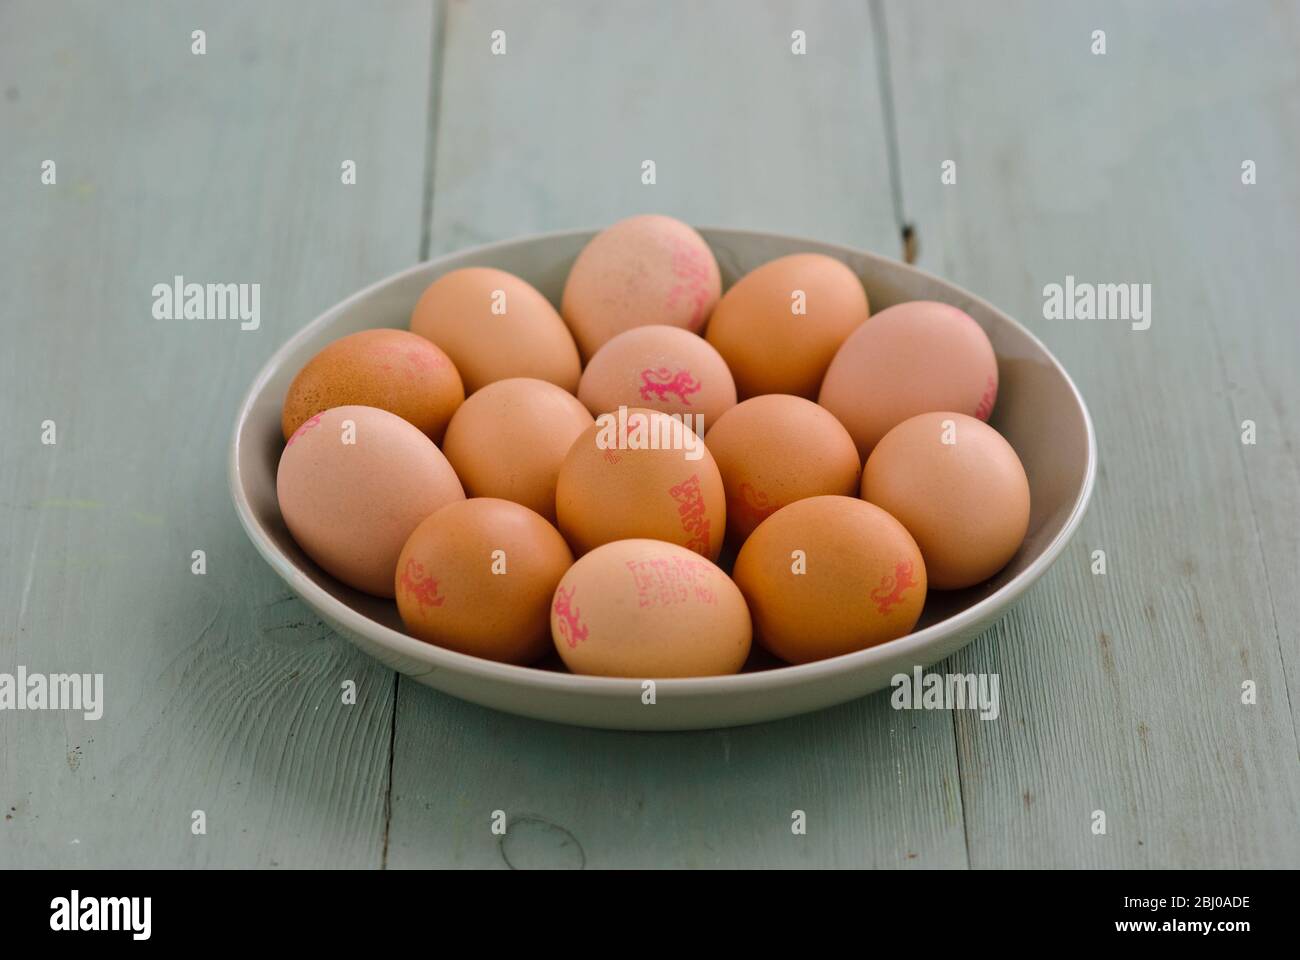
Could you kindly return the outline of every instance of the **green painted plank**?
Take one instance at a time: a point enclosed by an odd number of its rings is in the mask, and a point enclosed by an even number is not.
[[[1000,672],[1004,720],[957,719],[971,866],[1294,866],[1300,863],[1300,775],[1295,731],[1297,648],[1297,350],[1295,315],[1300,208],[1294,181],[1298,31],[1293,7],[1260,4],[1104,3],[1077,9],[1026,2],[966,5],[892,2],[887,9],[905,202],[920,237],[921,264],[1002,305],[1037,332],[1069,368],[1091,406],[1099,437],[1101,469],[1094,506],[1070,552],[1013,617],[953,660],[959,668]],[[1044,320],[1042,288],[1069,275],[1090,283],[1151,283],[1152,327],[1134,332],[1124,320]],[[1241,446],[1239,422],[1253,415],[1261,433],[1256,447]],[[1255,159],[1262,176],[1253,188],[1240,181],[1242,159]],[[1106,836],[1092,835],[1089,815],[1100,808],[1109,816]],[[1090,573],[1090,553],[1101,548],[1108,557],[1105,577]],[[1241,683],[1258,684],[1258,705],[1240,703]],[[1094,29],[1106,30],[1107,54],[1090,53]],[[957,184],[941,184],[941,163],[957,162]]]
[[[0,670],[102,672],[107,705],[99,721],[57,712],[0,714],[0,866],[377,866],[381,860],[394,676],[336,637],[295,600],[248,544],[230,508],[226,484],[226,447],[238,399],[270,352],[313,315],[364,284],[411,262],[418,251],[432,27],[428,3],[386,3],[382,14],[347,3],[59,4],[0,5],[0,212],[0,289],[5,290],[0,375],[6,401],[0,474]],[[152,288],[177,274],[198,282],[261,283],[261,328],[242,333],[235,321],[154,320]],[[339,687],[347,679],[358,684],[358,705],[342,706]],[[57,422],[57,445],[41,446],[41,421]],[[207,551],[207,575],[191,574],[191,550]],[[57,162],[57,185],[40,184],[40,163]],[[357,185],[341,184],[341,162],[357,161]],[[206,811],[207,836],[190,833],[193,810]],[[206,30],[206,55],[191,53],[191,32]]]
[[[403,681],[399,699],[389,866],[657,868],[960,866],[963,862],[961,811],[949,716],[939,712],[898,713],[881,695],[790,721],[714,732],[643,734],[578,729],[520,719],[462,703]],[[497,809],[506,813],[506,836],[493,835],[491,818]],[[808,833],[794,835],[792,815],[803,810]]]
[[[869,20],[865,3],[781,2],[760,5],[741,0],[604,3],[594,0],[541,4],[520,0],[453,0],[448,6],[438,131],[432,246],[435,253],[544,230],[601,226],[637,212],[661,212],[699,224],[777,231],[848,243],[891,255],[898,254]],[[655,161],[656,184],[642,184],[642,162]],[[806,35],[806,54],[794,55],[792,35],[798,29]],[[492,54],[493,32],[505,33],[505,55]]]
[[[777,230],[847,242],[894,254],[900,249],[890,198],[870,23],[865,5],[676,3],[666,4],[450,4],[446,23],[431,232],[435,253],[494,238],[580,225],[599,225],[634,212],[656,209],[695,222]],[[398,703],[389,866],[961,866],[965,855],[952,724],[946,713],[897,715],[882,696],[790,721],[728,731],[659,735],[580,730],[524,720],[473,707],[403,680]],[[640,184],[641,160],[657,160],[657,185]],[[805,30],[809,53],[792,56],[790,34]],[[490,35],[505,30],[507,55],[492,57]],[[505,839],[490,832],[496,809],[508,815]],[[806,813],[808,834],[796,837],[791,828],[796,809]]]

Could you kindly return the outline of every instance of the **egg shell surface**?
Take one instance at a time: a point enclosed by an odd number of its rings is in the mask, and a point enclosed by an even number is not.
[[[680,421],[660,412],[634,408],[622,416],[603,414],[574,441],[560,469],[556,492],[557,524],[577,556],[607,542],[633,538],[650,538],[678,544],[714,561],[720,552],[725,532],[725,496],[718,468],[702,439]]]
[[[387,411],[365,406],[342,406],[309,418],[291,437],[282,454],[277,471],[277,493],[281,514],[291,534],[307,555],[328,573],[351,587],[381,597],[393,597],[398,557],[407,539],[421,521],[441,507],[465,497],[452,467],[431,440],[409,422]]]
[[[513,274],[493,268],[471,267],[449,272],[433,282],[422,294],[411,315],[410,330],[439,346],[452,359],[463,378],[466,394],[472,394],[487,384],[507,378],[526,377],[549,381],[571,393],[577,389],[581,369],[576,343],[558,312],[535,287]]]
[[[551,611],[552,641],[567,667],[574,673],[650,679],[734,674],[743,667],[751,646],[751,624],[748,610],[739,590],[719,567],[685,548],[657,540],[629,539],[601,545],[577,561],[563,577],[555,593]]]
[[[392,329],[368,329],[331,342],[306,363],[290,384],[282,409],[282,432],[287,441],[307,419],[335,406],[356,405],[382,408],[412,423],[435,442],[440,441],[449,419],[464,399],[464,388],[458,371],[446,353],[428,341],[407,331]]]
[[[864,460],[887,431],[911,416],[930,411],[951,410],[987,421],[996,402],[998,386],[997,360],[989,339],[977,322],[962,310],[943,303],[914,300],[883,309],[852,333],[835,355],[823,381],[818,401],[834,414],[854,438]]]
[[[552,523],[556,519],[555,494],[560,467],[574,440],[595,422],[581,401],[552,383],[532,378],[510,378],[493,382],[470,396],[456,413],[446,431],[442,449],[471,497],[497,497],[522,504]]]
[[[397,606],[409,633],[426,642],[490,660],[518,664],[532,664],[551,651],[550,607],[556,587],[574,559],[560,532],[535,512],[509,500],[478,498],[453,502],[431,514],[411,533],[398,558],[395,586]]]
[[[707,432],[705,442],[717,463],[725,488],[728,535],[734,543],[742,543],[764,519],[788,503],[818,495],[857,496],[861,465],[851,436],[828,411],[808,399],[784,394],[768,394],[746,400],[724,413]]]
[[[732,372],[740,400],[768,393],[790,394],[815,400],[830,362],[846,339],[869,318],[869,300],[860,280],[847,265],[829,256],[807,253],[782,257],[757,267],[734,284],[720,300],[709,321],[707,338],[725,359]]]
[[[917,544],[900,523],[880,508],[852,497],[820,496],[796,501],[771,515],[755,529],[738,554],[732,574],[751,610],[756,642],[781,659],[796,665],[861,650],[908,634],[915,625],[923,609],[927,587],[926,568]]]
[[[640,215],[621,220],[597,234],[582,250],[572,266],[563,291],[561,313],[572,332],[584,361],[589,360],[604,343],[626,329],[659,323],[700,333],[721,293],[721,274],[710,247],[692,227],[674,218],[658,215]]]
[[[992,426],[965,414],[939,411],[911,417],[891,430],[875,447],[864,468],[860,496],[890,512],[911,532],[924,556],[931,587],[945,590],[969,587],[989,579],[1012,559],[1026,535],[1030,513],[1030,488],[1023,465],[1011,445]]]
[[[724,411],[735,405],[737,397],[733,378],[724,360],[706,340],[688,330],[661,325],[649,325],[628,330],[613,337],[595,353],[583,373],[578,390],[578,397],[594,415],[617,410],[618,406],[639,407],[670,413],[703,418],[703,428],[707,430]]]

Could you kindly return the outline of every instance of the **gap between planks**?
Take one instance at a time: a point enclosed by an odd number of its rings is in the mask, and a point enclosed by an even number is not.
[[[431,18],[430,57],[426,117],[426,131],[421,234],[416,262],[428,260],[431,250],[438,119],[440,114],[445,35],[446,4],[440,0],[433,0],[433,14]],[[384,800],[383,838],[380,868],[387,869],[388,863],[396,748],[396,731],[402,674],[394,671],[387,777]]]
[[[905,208],[889,46],[889,34],[882,0],[869,0],[870,21],[872,25],[882,113],[883,133],[886,143],[887,160],[895,221],[900,233],[902,260],[908,264],[915,264],[919,251],[919,232],[907,216]],[[958,799],[961,817],[966,868],[971,869],[971,850],[961,751],[958,744],[959,732],[956,711],[949,711],[952,724],[952,746],[957,773]]]
[[[899,146],[892,81],[887,24],[882,0],[870,0],[869,10],[874,42],[885,141],[891,194],[895,221],[900,233],[902,261],[908,264],[915,263],[919,250],[919,236],[915,227],[906,216],[901,176]]]

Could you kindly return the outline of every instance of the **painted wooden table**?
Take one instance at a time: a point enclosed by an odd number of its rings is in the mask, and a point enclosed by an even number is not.
[[[1295,866],[1300,864],[1300,375],[1300,186],[1300,4],[1278,3],[657,2],[33,3],[0,4],[0,386],[0,671],[103,672],[105,715],[0,712],[0,866],[514,867],[538,866]],[[1093,507],[1071,549],[1015,612],[943,668],[1001,676],[1001,719],[989,723],[968,712],[894,712],[885,694],[787,722],[727,731],[653,736],[555,727],[470,706],[394,676],[335,636],[288,593],[243,537],[225,490],[226,444],[238,397],[273,349],[310,318],[351,291],[422,258],[497,238],[608,222],[636,211],[826,238],[901,257],[907,224],[921,265],[998,303],[1033,329],[1065,363],[1091,405],[1102,463]],[[260,283],[262,324],[155,319],[151,289],[179,274],[196,282]],[[1043,287],[1066,280],[1152,284],[1152,327],[1140,332],[1123,320],[1044,320]],[[504,841],[489,830],[494,809],[511,818]],[[791,833],[794,809],[807,811],[807,835]],[[656,161],[656,184],[641,183],[643,160]],[[346,680],[358,685],[356,705],[340,703]],[[206,574],[192,573],[192,551],[205,550]]]

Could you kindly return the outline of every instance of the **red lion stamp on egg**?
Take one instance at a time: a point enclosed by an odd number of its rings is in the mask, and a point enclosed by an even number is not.
[[[739,497],[728,501],[728,512],[734,511],[738,519],[743,521],[748,527],[755,527],[777,510],[778,505],[770,499],[766,493],[758,490],[747,482],[742,482],[738,491]]]
[[[568,589],[561,587],[556,592],[553,605],[553,612],[559,621],[558,625],[561,635],[570,647],[574,648],[589,636],[589,627],[580,620],[580,612],[572,603],[576,588]]]
[[[702,385],[686,370],[672,371],[668,367],[641,370],[642,385],[640,389],[640,395],[644,400],[656,399],[661,402],[665,402],[669,394],[675,395],[683,404],[690,405],[688,395],[699,391]]]
[[[441,606],[446,598],[438,593],[438,581],[428,574],[422,565],[413,558],[409,558],[399,581],[405,592],[414,598],[421,609],[427,606]]]
[[[871,591],[870,595],[880,613],[887,614],[896,605],[902,602],[905,591],[918,584],[913,575],[913,563],[909,560],[896,563],[894,573],[883,577],[880,585]]]

